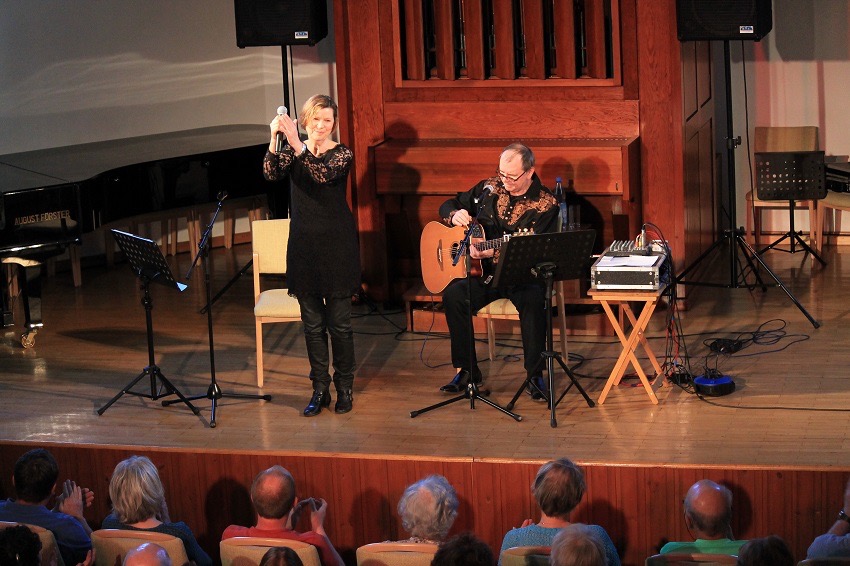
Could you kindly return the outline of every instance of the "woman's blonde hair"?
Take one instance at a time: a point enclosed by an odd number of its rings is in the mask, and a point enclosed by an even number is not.
[[[330,108],[333,110],[334,122],[334,129],[337,125],[338,115],[338,109],[337,105],[331,97],[326,95],[318,94],[309,98],[302,107],[301,117],[299,121],[301,127],[305,129],[310,120],[320,111],[326,108]]]
[[[164,494],[164,489],[156,467],[146,456],[132,456],[118,463],[112,475],[109,485],[109,495],[112,502],[112,508],[119,522],[130,525],[144,521],[151,518],[155,518],[163,522],[169,522],[168,512]]]

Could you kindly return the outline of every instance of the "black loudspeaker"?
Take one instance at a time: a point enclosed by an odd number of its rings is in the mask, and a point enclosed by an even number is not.
[[[328,35],[327,0],[235,0],[235,15],[237,47],[242,48],[249,46],[299,45],[314,45]]]
[[[703,40],[761,40],[772,28],[772,7],[771,0],[677,0],[677,23],[678,39],[682,41]]]

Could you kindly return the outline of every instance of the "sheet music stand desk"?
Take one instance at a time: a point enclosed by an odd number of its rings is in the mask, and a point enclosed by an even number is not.
[[[597,401],[599,405],[603,404],[612,388],[620,383],[630,362],[635,369],[644,388],[653,404],[658,404],[658,400],[650,383],[635,354],[638,345],[642,345],[658,377],[664,374],[644,335],[646,329],[664,288],[654,291],[640,290],[601,290],[592,288],[587,292],[591,298],[600,302],[622,345],[622,351]],[[639,316],[636,318],[628,302],[643,302],[643,307]],[[611,304],[617,304],[628,321],[620,319],[611,308]],[[627,323],[631,325],[631,330],[627,337],[625,327]]]

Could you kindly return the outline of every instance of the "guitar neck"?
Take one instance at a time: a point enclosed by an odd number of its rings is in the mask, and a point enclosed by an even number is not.
[[[492,249],[499,249],[503,243],[509,240],[511,236],[510,234],[506,234],[500,238],[485,241],[473,244],[478,251],[484,251]]]

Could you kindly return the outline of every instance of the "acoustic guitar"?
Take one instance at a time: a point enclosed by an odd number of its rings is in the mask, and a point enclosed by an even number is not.
[[[453,280],[466,277],[466,262],[463,257],[454,263],[454,259],[458,254],[460,244],[465,236],[466,228],[459,226],[448,227],[439,222],[433,221],[427,224],[423,230],[420,240],[421,269],[425,287],[432,293],[441,293]],[[496,239],[479,241],[472,244],[480,251],[485,251],[489,249],[498,249],[512,237],[531,233],[527,229],[515,234],[508,234]],[[476,277],[482,274],[480,259],[471,261],[471,274]]]

